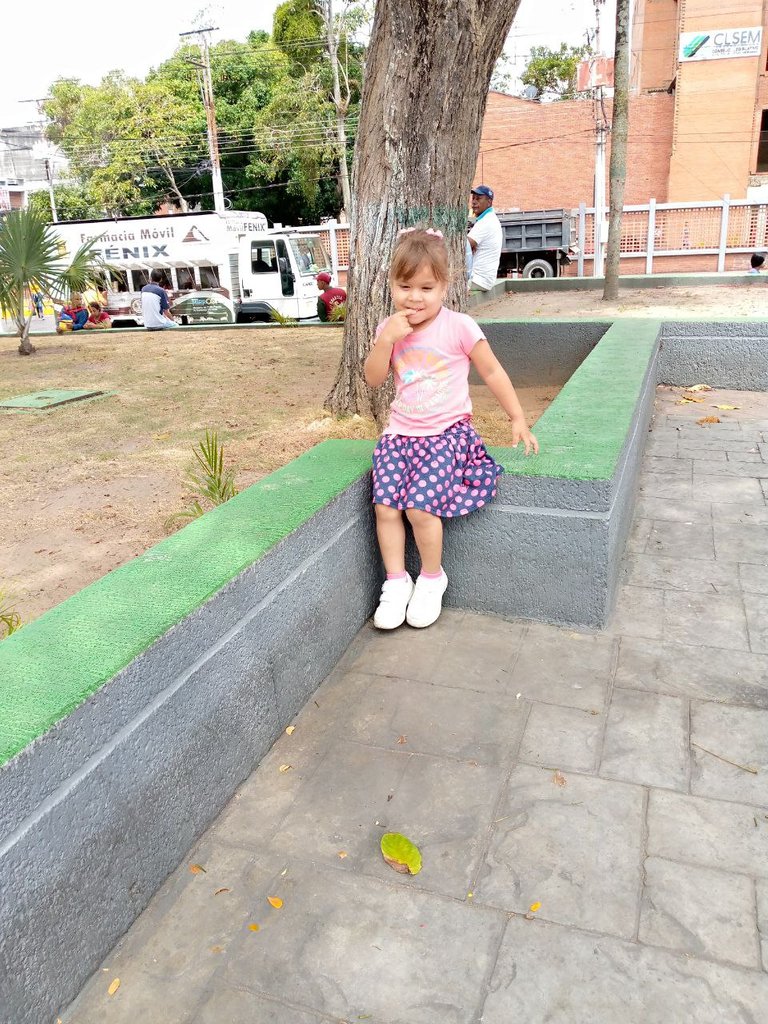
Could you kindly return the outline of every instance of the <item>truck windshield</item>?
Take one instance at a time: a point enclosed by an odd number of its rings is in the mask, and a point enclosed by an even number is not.
[[[315,275],[321,271],[330,270],[331,260],[321,236],[303,235],[290,238],[290,244],[299,269],[302,275]]]

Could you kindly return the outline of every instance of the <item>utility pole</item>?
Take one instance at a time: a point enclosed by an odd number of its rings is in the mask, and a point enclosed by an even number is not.
[[[222,214],[226,212],[221,171],[217,129],[210,62],[210,52],[208,35],[217,29],[213,27],[207,27],[179,33],[180,37],[195,35],[200,37],[201,54],[202,58],[201,63],[193,62],[202,72],[201,92],[206,113],[208,142],[211,165],[214,206],[216,212]]]
[[[609,127],[605,116],[603,86],[598,83],[598,62],[601,55],[600,28],[600,14],[606,0],[593,0],[596,15],[595,52],[592,59],[592,85],[596,134],[596,144],[594,182],[594,246],[593,277],[600,278],[604,273],[604,253],[607,230],[605,219],[606,195],[606,152]]]
[[[57,207],[56,209],[53,181],[53,172],[50,160],[45,158],[44,162],[46,177],[48,183],[48,187],[52,220],[54,223],[58,223]]]
[[[610,217],[603,300],[613,300],[618,297],[619,289],[622,219],[626,184],[629,123],[630,50],[630,0],[617,0],[614,69],[614,94],[610,172]]]

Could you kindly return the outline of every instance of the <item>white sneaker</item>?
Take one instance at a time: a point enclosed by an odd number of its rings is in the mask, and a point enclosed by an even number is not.
[[[442,597],[448,585],[448,577],[443,571],[439,579],[428,579],[420,575],[417,579],[412,596],[407,608],[407,623],[416,628],[424,628],[434,623],[440,617],[442,604]]]
[[[374,626],[379,629],[386,630],[392,630],[402,625],[406,617],[406,610],[414,590],[414,584],[410,575],[406,574],[405,578],[399,579],[386,580],[383,585],[379,604],[374,616]]]

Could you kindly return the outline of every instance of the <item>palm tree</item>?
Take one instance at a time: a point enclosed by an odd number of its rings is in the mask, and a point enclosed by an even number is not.
[[[32,315],[25,315],[25,295],[32,286],[55,299],[61,299],[73,291],[78,291],[103,281],[108,267],[94,251],[94,242],[86,243],[69,259],[61,242],[55,234],[55,226],[47,223],[37,211],[27,210],[10,212],[0,223],[0,310],[15,323],[19,340],[19,354],[28,355],[36,351],[29,338]]]

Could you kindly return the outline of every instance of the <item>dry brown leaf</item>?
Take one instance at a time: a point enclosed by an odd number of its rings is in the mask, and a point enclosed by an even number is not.
[[[293,766],[289,764],[282,764],[279,768],[279,772],[281,773],[285,773],[292,769]]]
[[[250,930],[254,932],[258,932],[260,929],[260,925],[256,923],[250,923],[248,926],[249,930]]]
[[[225,948],[219,945],[215,945],[211,947],[210,946],[210,951],[217,954],[223,952]]]
[[[205,868],[198,864],[191,864],[189,868],[190,872],[194,874],[207,873]]]
[[[296,726],[292,725],[287,727],[285,731],[288,736],[293,735],[291,734],[295,731],[295,727]]]
[[[227,893],[231,892],[231,889],[227,887],[223,887],[218,889],[214,892],[214,896],[221,894]]]
[[[684,396],[674,404],[685,404],[700,403],[705,402],[703,398],[692,396]]]
[[[719,423],[722,421],[716,416],[707,416],[695,421],[700,425],[715,423]]]
[[[108,988],[108,995],[112,996],[116,993],[120,986],[120,978],[115,978],[111,983]]]
[[[402,745],[407,743],[407,737],[404,735],[400,735],[397,741],[398,744]]]
[[[553,774],[552,780],[557,786],[562,787],[566,786],[567,780],[565,776],[557,769]]]
[[[280,898],[271,896],[266,898],[271,906],[276,909],[280,909],[283,905],[283,900]]]
[[[713,390],[711,386],[702,382],[701,384],[697,384],[684,389],[686,391],[692,392],[697,393],[695,392],[709,391]]]
[[[717,404],[713,406],[713,407],[719,410],[724,411],[731,411],[738,410],[741,408],[733,405],[725,404]]]
[[[338,852],[337,856],[341,859],[345,859],[348,855],[346,851],[342,850]]]

